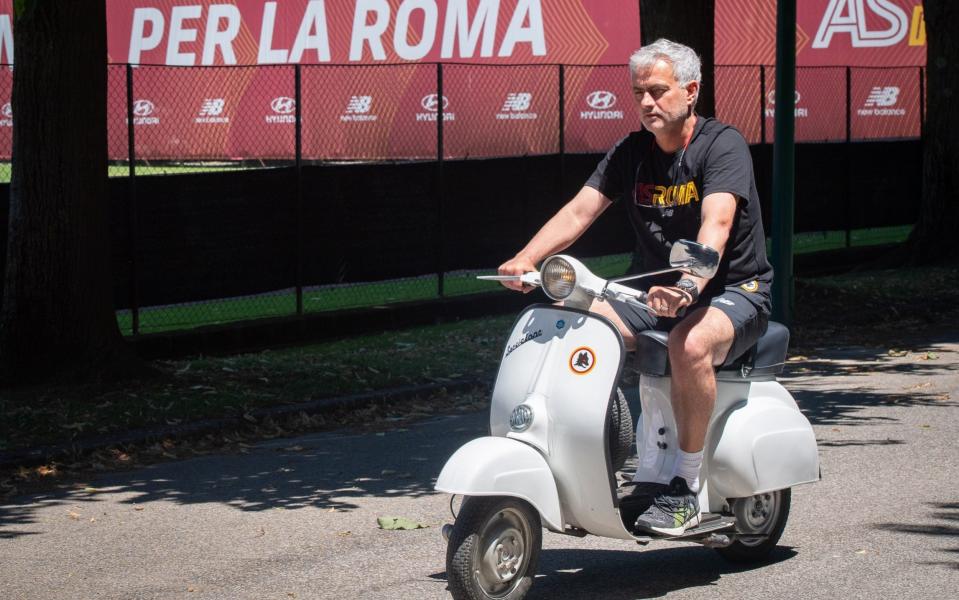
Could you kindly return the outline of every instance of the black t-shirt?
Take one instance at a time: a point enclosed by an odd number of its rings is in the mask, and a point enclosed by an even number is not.
[[[698,116],[688,147],[673,154],[666,154],[656,144],[653,134],[645,130],[631,133],[617,143],[600,163],[585,185],[596,189],[612,201],[624,201],[637,237],[638,264],[634,261],[634,272],[667,268],[672,243],[680,239],[696,240],[701,224],[702,199],[711,193],[728,192],[737,198],[737,208],[731,231],[717,273],[707,286],[706,294],[721,293],[722,287],[760,282],[766,288],[771,281],[773,272],[767,256],[759,202],[748,145],[736,129],[713,119]],[[660,285],[669,285],[677,279],[675,273],[650,282]]]

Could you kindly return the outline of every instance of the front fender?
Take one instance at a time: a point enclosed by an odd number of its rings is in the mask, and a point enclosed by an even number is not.
[[[445,464],[436,482],[435,489],[450,494],[477,496],[510,496],[520,498],[530,503],[540,514],[550,530],[564,531],[557,488],[552,474],[545,460],[537,450],[519,441],[501,437],[483,437],[471,441],[457,450]]]

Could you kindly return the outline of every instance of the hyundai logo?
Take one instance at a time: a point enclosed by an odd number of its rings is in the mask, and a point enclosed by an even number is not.
[[[13,114],[12,108],[12,104],[8,102],[3,105],[2,109],[2,113],[5,118],[12,118]]]
[[[142,99],[134,101],[133,106],[133,115],[140,117],[146,117],[153,114],[155,108],[153,102]]]
[[[438,112],[438,94],[430,94],[423,97],[421,101],[421,104],[423,108],[431,112]],[[449,104],[449,99],[445,96],[443,96],[443,109],[446,110]]]
[[[294,112],[296,108],[296,103],[293,98],[285,97],[277,97],[271,101],[271,108],[274,113],[286,115]]]
[[[598,110],[606,110],[611,108],[616,104],[617,100],[616,95],[608,91],[598,90],[589,94],[586,100],[588,105],[592,108]]]
[[[767,98],[769,105],[775,105],[775,90],[771,90],[767,95]],[[800,93],[797,89],[794,94],[794,104],[798,105],[801,97]]]

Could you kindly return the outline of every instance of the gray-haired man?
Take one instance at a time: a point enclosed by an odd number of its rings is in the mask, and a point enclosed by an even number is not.
[[[635,52],[630,60],[630,78],[644,128],[625,137],[607,154],[580,192],[540,229],[533,239],[512,259],[500,266],[499,273],[514,275],[534,270],[539,261],[570,246],[613,201],[624,201],[637,237],[638,269],[648,271],[666,267],[672,242],[691,238],[719,250],[722,256],[718,273],[710,280],[689,276],[668,275],[648,282],[648,303],[656,315],[618,303],[593,303],[591,310],[610,319],[622,333],[627,349],[634,349],[636,332],[647,329],[668,330],[672,402],[677,422],[680,450],[671,482],[643,482],[635,488],[653,496],[652,504],[635,520],[636,529],[674,536],[699,523],[701,514],[697,499],[705,436],[716,393],[714,366],[752,346],[765,330],[769,317],[772,269],[766,257],[765,239],[749,149],[742,135],[732,127],[696,114],[694,109],[700,89],[701,69],[699,57],[687,46],[662,39]],[[506,287],[523,290],[517,282],[505,282]],[[688,307],[685,317],[677,318],[677,310]]]

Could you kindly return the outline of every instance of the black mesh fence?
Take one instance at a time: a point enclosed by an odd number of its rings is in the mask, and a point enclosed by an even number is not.
[[[321,65],[200,68],[110,65],[108,76],[108,144],[118,322],[125,334],[152,333],[259,318],[289,316],[469,294],[497,288],[472,277],[504,261],[583,183],[600,155],[628,132],[641,127],[626,66],[408,64],[352,66]],[[915,139],[920,136],[924,96],[922,70],[839,68],[798,68],[795,112],[798,143]],[[753,146],[761,188],[764,145],[772,142],[775,70],[768,66],[722,66],[716,68],[716,116],[737,126]],[[578,241],[577,252],[605,274],[620,274],[629,264],[630,233],[621,214],[609,218]],[[12,70],[0,68],[0,182],[10,181]],[[851,227],[855,212],[847,209],[837,223]],[[854,166],[844,154],[837,165]]]

